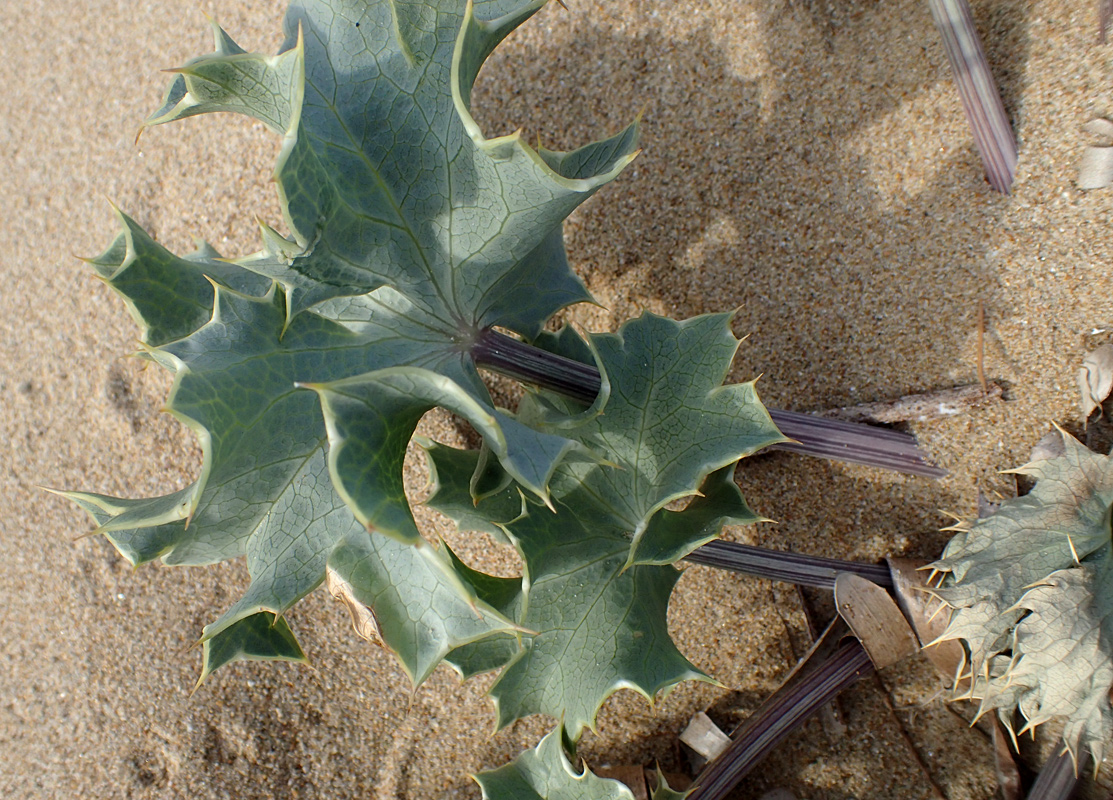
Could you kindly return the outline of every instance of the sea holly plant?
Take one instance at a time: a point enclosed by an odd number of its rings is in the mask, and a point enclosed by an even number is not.
[[[962,678],[970,697],[980,700],[982,712],[995,710],[1006,729],[1013,731],[1016,710],[1025,718],[1021,733],[1052,719],[1065,720],[1063,740],[1077,766],[1088,750],[1099,766],[1113,737],[1113,560],[1110,519],[1113,514],[1113,458],[1092,452],[1069,434],[1056,430],[1050,437],[1053,444],[1015,472],[1037,481],[1025,496],[1005,501],[991,516],[960,524],[940,560],[931,565],[946,576],[936,594],[954,609],[942,638],[963,640],[970,662]]]
[[[539,712],[559,721],[555,733],[509,768],[545,796],[626,797],[629,791],[613,781],[575,777],[561,749],[574,744],[608,695],[624,687],[651,697],[685,680],[705,678],[677,649],[666,630],[666,604],[680,574],[672,564],[718,535],[723,524],[756,522],[732,479],[736,460],[784,440],[751,384],[723,385],[738,343],[724,314],[677,322],[646,314],[611,334],[546,333],[554,312],[591,298],[566,259],[560,226],[567,215],[636,157],[636,126],[567,154],[529,147],[518,134],[487,139],[468,112],[472,85],[486,57],[507,34],[543,6],[544,0],[307,0],[289,8],[285,43],[276,57],[247,53],[214,23],[215,52],[179,67],[149,126],[214,111],[234,111],[260,120],[284,140],[275,175],[287,234],[264,224],[259,253],[227,260],[207,244],[185,257],[167,251],[121,211],[121,233],[90,265],[125,301],[142,330],[143,356],[175,374],[167,410],[195,432],[204,451],[200,475],[190,487],[158,498],[124,499],[87,492],[66,492],[129,561],[198,565],[245,555],[252,582],[244,595],[203,630],[203,677],[234,660],[305,660],[284,614],[323,581],[355,611],[362,631],[387,645],[416,685],[444,661],[466,674],[501,669],[492,691],[500,725]],[[467,420],[482,437],[482,449],[469,453],[424,441],[437,482],[433,502],[466,530],[495,531],[520,551],[525,567],[517,580],[484,575],[420,534],[402,487],[402,460],[421,416],[436,406]],[[515,412],[496,407],[478,372],[502,340],[513,342],[505,371],[539,368],[553,383],[593,370],[598,390],[586,405],[541,391],[529,396]],[[482,782],[489,797],[513,796],[514,779],[502,771]]]

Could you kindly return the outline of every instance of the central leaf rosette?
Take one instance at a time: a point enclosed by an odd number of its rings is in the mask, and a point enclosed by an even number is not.
[[[135,500],[68,492],[131,563],[206,564],[245,555],[252,582],[244,595],[204,630],[205,675],[231,660],[305,658],[282,615],[324,580],[355,612],[362,630],[383,640],[417,684],[446,659],[464,674],[503,669],[493,689],[501,726],[534,712],[560,719],[567,739],[576,740],[608,695],[625,686],[651,697],[701,673],[680,654],[666,630],[667,601],[681,573],[671,565],[731,523],[756,522],[732,480],[735,461],[782,439],[750,384],[722,386],[738,345],[725,314],[678,323],[647,314],[613,334],[543,333],[554,311],[591,298],[567,263],[560,226],[567,215],[634,158],[637,126],[568,154],[531,148],[516,134],[487,140],[468,112],[472,85],[484,60],[504,37],[545,3],[510,0],[408,2],[401,0],[308,0],[289,9],[286,44],[276,57],[245,52],[215,24],[216,52],[180,67],[150,126],[206,112],[233,111],[259,119],[284,139],[275,173],[287,236],[264,224],[260,252],[229,261],[207,245],[184,257],[173,255],[121,213],[122,233],[91,265],[124,299],[143,330],[144,355],[176,375],[167,409],[197,434],[204,452],[201,473],[191,487],[160,497]],[[432,502],[465,529],[491,531],[511,542],[522,555],[526,574],[512,579],[485,576],[421,537],[402,487],[403,459],[421,416],[436,406],[465,418],[484,438],[479,453],[427,445],[438,488]],[[554,395],[530,394],[515,414],[495,407],[476,369],[471,348],[492,327],[508,330],[560,355],[599,365],[603,390],[586,411]]]
[[[359,2],[297,3],[286,16],[287,41],[277,57],[247,53],[214,23],[216,52],[181,66],[148,126],[213,111],[233,111],[257,118],[284,138],[275,174],[288,237],[265,225],[261,252],[227,261],[207,245],[185,258],[169,253],[122,213],[123,232],[91,265],[124,298],[143,330],[147,356],[177,374],[167,409],[196,431],[205,454],[201,474],[193,486],[165,497],[134,501],[83,493],[71,493],[133,564],[159,558],[169,564],[203,564],[246,554],[252,583],[246,595],[205,630],[206,672],[233,658],[301,657],[280,616],[324,579],[330,556],[339,550],[363,552],[363,574],[386,640],[415,681],[421,681],[452,646],[516,626],[476,599],[443,552],[422,545],[401,487],[401,460],[417,419],[433,405],[443,405],[469,419],[484,433],[508,474],[539,499],[546,499],[552,471],[574,442],[529,428],[494,408],[467,349],[480,330],[496,325],[531,338],[557,309],[590,297],[567,263],[560,231],[563,218],[634,158],[636,128],[568,154],[532,149],[517,134],[487,140],[468,112],[472,83],[491,49],[544,2]],[[345,454],[331,453],[317,396],[306,387],[385,370],[375,387],[383,424],[361,441],[364,468],[380,475],[374,498],[340,496],[328,473]]]

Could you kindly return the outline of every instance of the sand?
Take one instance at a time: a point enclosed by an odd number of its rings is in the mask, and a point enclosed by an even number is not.
[[[493,56],[476,92],[477,115],[490,135],[521,127],[550,147],[569,147],[617,129],[644,109],[643,153],[626,174],[576,213],[567,226],[569,257],[605,308],[577,311],[574,319],[595,330],[612,329],[644,308],[678,317],[737,308],[742,346],[733,378],[754,377],[771,406],[808,411],[972,382],[976,376],[978,303],[986,307],[985,371],[1008,386],[1008,401],[985,411],[910,426],[949,477],[935,482],[783,454],[755,457],[738,471],[750,504],[778,522],[727,532],[740,541],[842,558],[936,557],[946,540],[944,511],[973,515],[978,490],[1002,485],[997,471],[1019,464],[1053,419],[1079,431],[1074,372],[1085,352],[1111,337],[1109,221],[1113,191],[1080,192],[1075,186],[1087,119],[1112,114],[1110,48],[1098,45],[1096,4],[1050,0],[975,2],[975,14],[1020,144],[1019,174],[1009,197],[988,188],[928,8],[923,2],[570,0],[570,10],[549,6]],[[444,668],[415,693],[391,657],[354,637],[343,609],[320,590],[289,614],[314,666],[237,665],[191,695],[200,660],[190,644],[247,584],[243,563],[196,569],[129,568],[74,507],[36,487],[79,488],[129,496],[160,494],[193,480],[199,455],[191,436],[160,411],[169,379],[131,358],[137,333],[123,306],[74,256],[99,253],[115,234],[110,199],[179,253],[201,235],[229,255],[258,249],[254,218],[279,219],[270,173],[278,145],[259,123],[209,116],[153,130],[134,145],[137,124],[158,104],[168,68],[210,48],[201,6],[248,48],[273,52],[281,41],[278,3],[30,1],[11,17],[0,65],[0,164],[7,197],[0,237],[6,313],[0,316],[0,441],[4,445],[0,487],[0,795],[9,798],[472,798],[480,794],[466,773],[504,763],[548,730],[547,720],[529,719],[495,735],[484,679],[463,685]],[[693,712],[707,708],[725,726],[743,719],[779,682],[807,642],[795,589],[693,567],[675,592],[669,624],[683,652],[727,688],[688,684],[652,707],[626,691],[610,699],[581,750],[591,764],[682,764],[675,738]],[[737,798],[785,787],[801,798],[926,798],[932,795],[901,728],[949,800],[984,800],[994,793],[993,767],[985,734],[946,709],[935,674],[917,660],[844,694],[845,736],[810,722],[748,778]],[[512,568],[487,542],[470,541],[469,557]],[[461,434],[441,415],[424,428],[452,444]]]

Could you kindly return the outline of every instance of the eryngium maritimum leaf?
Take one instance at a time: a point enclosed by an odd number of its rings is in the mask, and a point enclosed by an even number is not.
[[[563,752],[559,729],[548,733],[537,746],[520,754],[516,760],[498,769],[480,773],[474,777],[481,787],[484,800],[634,800],[634,796],[625,785],[616,780],[600,778],[585,768],[578,774]]]
[[[559,335],[543,337],[545,346],[572,356],[594,350],[611,389],[602,413],[586,413],[554,394],[523,400],[519,417],[578,442],[583,451],[558,463],[551,482],[551,507],[546,507],[495,476],[485,475],[485,484],[503,489],[478,495],[475,491],[480,456],[440,447],[429,449],[437,487],[428,504],[454,518],[461,527],[500,531],[515,544],[526,567],[520,591],[512,594],[504,584],[476,587],[476,594],[523,628],[521,649],[512,650],[483,643],[454,652],[448,659],[466,673],[496,668],[499,659],[510,656],[491,691],[498,708],[500,727],[535,712],[561,720],[570,739],[577,740],[585,727],[593,727],[599,706],[617,689],[631,689],[651,698],[685,680],[707,678],[682,656],[669,635],[666,617],[669,597],[681,573],[671,564],[718,535],[724,524],[750,524],[761,519],[747,507],[732,477],[735,461],[782,439],[757,397],[753,383],[722,384],[739,342],[729,331],[729,315],[709,315],[678,322],[645,313],[613,334],[591,334],[590,344],[566,329]],[[692,497],[683,511],[664,508],[672,500]]]
[[[86,492],[68,495],[93,516],[99,528],[132,563],[207,564],[244,555],[253,582],[243,597],[205,628],[206,672],[237,658],[299,655],[282,615],[333,571],[384,625],[383,638],[419,682],[447,651],[490,635],[509,637],[515,625],[484,606],[447,554],[422,545],[400,485],[402,455],[419,416],[442,401],[482,425],[496,461],[531,494],[545,501],[548,477],[574,444],[564,437],[534,431],[494,407],[468,349],[482,330],[495,325],[529,337],[537,334],[554,311],[590,297],[567,263],[561,232],[563,218],[634,159],[637,126],[567,154],[532,149],[517,134],[487,139],[469,113],[471,87],[484,61],[503,38],[543,6],[543,0],[441,0],[409,4],[388,0],[305,0],[289,7],[285,42],[277,56],[247,53],[214,24],[215,51],[180,66],[148,127],[207,112],[230,111],[263,121],[283,142],[275,173],[286,235],[264,223],[259,253],[226,260],[206,244],[185,258],[173,255],[121,213],[122,232],[90,265],[124,299],[142,329],[146,356],[176,374],[167,410],[196,433],[204,455],[195,484],[161,497],[129,501]],[[349,457],[372,452],[377,471],[371,481]],[[353,395],[380,414],[377,428],[360,416]],[[348,432],[375,428],[377,437],[353,442]],[[442,615],[447,627],[425,624]]]
[[[970,694],[981,701],[983,711],[997,708],[1001,721],[1011,730],[1014,710],[1019,709],[1026,719],[1025,730],[1053,718],[1065,719],[1064,741],[1076,759],[1086,746],[1099,764],[1113,736],[1113,709],[1109,704],[1113,683],[1113,551],[1110,522],[1113,505],[1113,458],[1093,453],[1068,434],[1062,433],[1062,454],[1032,462],[1014,471],[1037,480],[1030,494],[1003,502],[996,514],[961,525],[934,568],[948,573],[937,595],[955,608],[942,639],[962,639],[969,649],[973,682]]]

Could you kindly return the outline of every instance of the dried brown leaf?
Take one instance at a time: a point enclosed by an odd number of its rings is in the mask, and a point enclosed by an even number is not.
[[[923,646],[922,652],[948,682],[955,682],[966,658],[960,642],[950,640],[933,643],[944,631],[950,619],[950,611],[943,602],[927,591],[930,572],[922,569],[926,562],[920,560],[889,558],[888,562],[893,579],[895,596],[906,619],[911,623],[919,640]]]
[[[326,573],[326,584],[328,592],[345,604],[351,615],[353,628],[360,637],[380,647],[386,647],[380,633],[380,627],[372,609],[357,599],[351,585],[341,577],[331,566]]]
[[[902,612],[889,593],[872,582],[852,573],[840,573],[835,580],[835,599],[837,611],[863,646],[875,668],[881,670],[906,658],[919,650],[919,644]]]
[[[1077,373],[1077,379],[1081,397],[1080,404],[1083,423],[1087,420],[1092,412],[1099,407],[1113,389],[1113,344],[1107,343],[1086,355]]]

